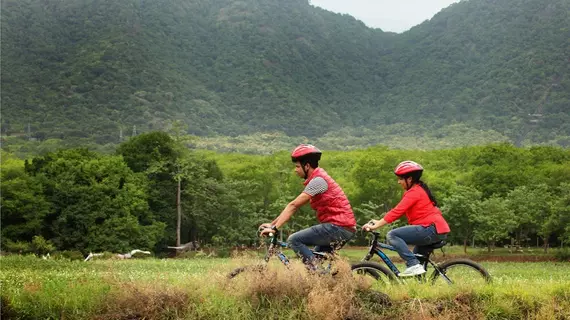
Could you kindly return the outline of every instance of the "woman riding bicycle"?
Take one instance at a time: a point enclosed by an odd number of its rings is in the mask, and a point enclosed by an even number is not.
[[[445,239],[450,229],[441,212],[437,206],[437,202],[427,185],[420,179],[423,172],[423,167],[414,161],[403,161],[395,168],[394,172],[398,178],[398,182],[405,191],[399,204],[391,210],[380,220],[372,220],[362,228],[366,231],[375,230],[398,219],[405,214],[410,225],[391,230],[387,235],[387,240],[396,250],[400,256],[406,263],[407,269],[398,276],[413,276],[422,274],[426,272],[418,260],[408,247],[408,244],[416,245],[415,253],[418,247],[435,243]]]
[[[356,231],[356,221],[348,199],[341,188],[323,169],[318,167],[318,162],[321,157],[321,151],[312,145],[302,144],[293,150],[291,155],[292,161],[295,165],[295,173],[304,180],[305,187],[303,192],[294,200],[287,205],[278,217],[270,223],[264,223],[259,228],[263,228],[262,235],[270,233],[284,225],[299,208],[309,202],[311,206],[315,211],[320,224],[313,226],[290,235],[287,241],[292,249],[303,258],[303,262],[311,269],[315,268],[315,257],[313,253],[307,246],[316,246],[315,251],[329,251],[332,243],[350,240]]]

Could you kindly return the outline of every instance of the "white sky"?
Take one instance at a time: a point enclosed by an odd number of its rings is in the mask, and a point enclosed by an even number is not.
[[[442,9],[460,0],[359,0],[310,0],[310,4],[335,12],[348,14],[364,22],[367,26],[375,28],[380,28],[384,31],[390,31],[400,33],[431,18]]]

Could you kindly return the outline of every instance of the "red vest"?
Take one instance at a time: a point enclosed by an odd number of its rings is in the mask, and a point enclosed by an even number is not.
[[[308,179],[304,183],[306,186],[313,178],[320,177],[326,181],[328,188],[325,192],[317,195],[311,198],[310,203],[311,207],[316,211],[318,219],[320,223],[330,223],[342,227],[356,228],[356,222],[354,214],[347,198],[340,186],[321,168],[316,168]]]

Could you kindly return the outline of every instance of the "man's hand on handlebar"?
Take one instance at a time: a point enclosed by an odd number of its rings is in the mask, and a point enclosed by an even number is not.
[[[270,223],[264,223],[260,225],[258,229],[261,231],[261,229],[267,228],[271,228],[272,224]]]
[[[270,228],[259,228],[259,232],[260,236],[273,236],[275,234],[275,230],[269,227]]]
[[[258,232],[260,236],[268,236],[266,235],[272,236],[277,232],[277,228],[270,223],[265,223],[261,225],[260,225],[258,229]]]

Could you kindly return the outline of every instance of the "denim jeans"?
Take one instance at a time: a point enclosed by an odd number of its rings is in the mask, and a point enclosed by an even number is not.
[[[308,246],[315,246],[315,252],[332,250],[330,244],[339,241],[349,241],[355,234],[343,228],[329,223],[324,223],[317,225],[299,231],[290,235],[287,241],[289,245],[297,255],[301,256],[305,263],[312,261],[314,256]]]
[[[437,234],[434,224],[427,227],[416,225],[411,225],[394,229],[387,233],[387,237],[388,243],[394,247],[399,255],[406,263],[407,267],[413,266],[419,264],[419,260],[413,255],[417,252],[418,246],[433,244],[447,238],[447,234]],[[417,246],[414,249],[414,253],[412,253],[408,247],[408,244]]]

